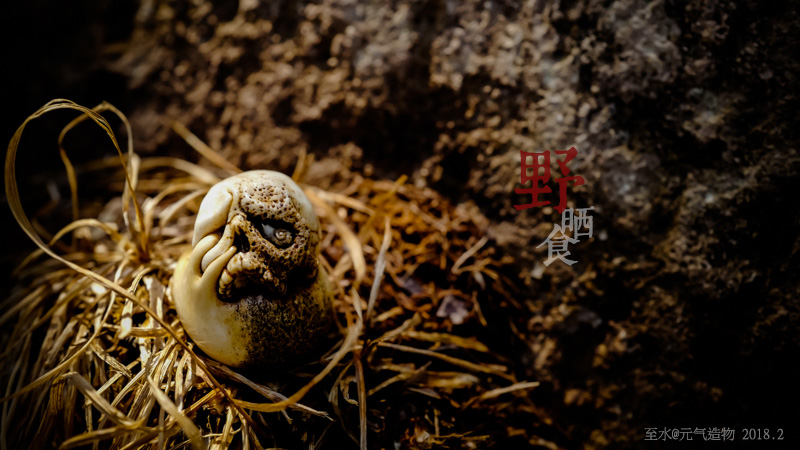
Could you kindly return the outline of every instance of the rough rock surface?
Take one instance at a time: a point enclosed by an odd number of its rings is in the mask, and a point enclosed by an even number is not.
[[[169,152],[195,158],[169,126],[176,119],[241,167],[290,171],[301,153],[317,155],[306,180],[325,187],[338,186],[350,170],[387,179],[410,173],[413,183],[433,187],[456,201],[473,202],[491,222],[491,242],[516,258],[521,290],[517,305],[493,305],[498,328],[509,328],[509,350],[521,375],[544,383],[531,395],[565,433],[559,444],[571,448],[637,448],[647,427],[732,427],[763,427],[791,429],[784,411],[797,410],[800,349],[800,279],[796,275],[800,245],[800,198],[794,192],[798,185],[797,58],[800,51],[798,4],[745,1],[469,1],[437,0],[369,2],[346,0],[257,2],[253,0],[173,2],[145,0],[138,4],[86,6],[86,20],[96,29],[93,55],[69,49],[93,63],[73,70],[80,76],[48,81],[50,88],[109,98],[130,115],[139,152]],[[542,243],[559,217],[551,208],[513,209],[528,199],[513,194],[520,181],[520,152],[565,149],[575,146],[580,154],[569,167],[587,183],[568,192],[571,206],[594,206],[594,239],[572,248],[578,263],[570,268],[558,262],[545,269]],[[96,78],[105,89],[125,82],[124,94],[105,94],[90,87]],[[38,106],[50,97],[35,98],[37,77],[21,83]],[[61,71],[67,64],[61,59],[52,64]]]

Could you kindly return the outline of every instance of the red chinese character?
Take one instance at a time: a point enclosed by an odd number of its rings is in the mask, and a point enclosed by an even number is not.
[[[530,180],[533,184],[528,188],[516,188],[515,193],[532,195],[531,203],[520,205],[513,205],[517,211],[537,206],[544,206],[551,203],[547,200],[539,201],[539,195],[551,193],[551,188],[545,184],[550,181],[550,159],[549,152],[526,152],[521,150],[521,172],[520,176],[521,184],[525,185]],[[582,176],[566,176],[571,172],[567,165],[577,154],[577,149],[573,147],[568,150],[555,150],[556,155],[565,155],[564,161],[557,159],[557,163],[563,176],[554,180],[559,184],[559,204],[555,208],[560,214],[566,209],[567,201],[567,191],[568,183],[572,181],[574,186],[584,185],[585,181]],[[528,175],[528,168],[533,169],[532,176]],[[532,163],[528,165],[527,158],[532,157]],[[543,169],[543,175],[539,175],[539,169]],[[542,156],[542,162],[539,161],[539,156]]]
[[[555,208],[559,213],[563,213],[567,203],[567,193],[566,193],[568,182],[574,181],[573,186],[583,185],[585,182],[584,178],[580,176],[576,176],[566,177],[571,172],[567,165],[577,154],[577,149],[573,147],[568,150],[558,150],[554,152],[559,155],[566,155],[563,161],[557,159],[557,163],[564,177],[559,178],[555,180],[559,185],[559,195],[560,203]]]
[[[567,165],[577,154],[577,150],[574,146],[568,150],[556,150],[555,153],[559,155],[566,155],[563,161],[557,159],[557,163],[563,175],[567,175],[571,172]]]
[[[551,193],[551,188],[545,185],[550,179],[550,156],[548,151],[539,153],[533,152],[527,152],[520,150],[521,158],[521,166],[520,181],[523,186],[530,180],[532,184],[530,188],[516,188],[514,193],[521,194],[530,194],[532,197],[532,202],[524,205],[514,205],[516,210],[520,210],[538,206],[544,206],[550,204],[550,201],[539,201],[539,195],[547,193]],[[531,157],[533,161],[530,165],[526,162],[528,157]],[[532,168],[532,176],[528,175],[528,168]],[[539,156],[543,157],[544,162],[539,164]],[[539,176],[539,168],[543,169],[544,174]],[[540,181],[544,186],[539,186]]]

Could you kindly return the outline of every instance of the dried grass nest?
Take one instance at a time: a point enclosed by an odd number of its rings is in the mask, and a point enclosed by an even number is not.
[[[4,391],[0,427],[1,448],[252,448],[435,448],[479,448],[516,434],[529,443],[555,449],[555,445],[532,434],[533,423],[547,422],[531,402],[527,392],[539,383],[517,380],[503,359],[476,338],[473,330],[489,327],[478,302],[507,300],[512,284],[501,275],[507,260],[498,257],[483,235],[485,227],[466,207],[453,207],[434,192],[403,183],[354,177],[348,189],[334,193],[303,184],[322,221],[322,263],[327,266],[335,290],[336,327],[318,358],[300,367],[275,370],[237,371],[206,358],[185,335],[172,303],[169,281],[177,259],[190,245],[194,215],[209,186],[239,170],[178,124],[174,129],[218,168],[208,169],[181,159],[163,157],[141,158],[134,153],[127,119],[107,102],[91,109],[66,100],[53,100],[28,118],[19,128],[9,144],[5,168],[7,198],[19,224],[38,247],[13,274],[17,284],[1,308],[0,326],[7,347],[2,356]],[[52,235],[24,214],[15,177],[15,159],[23,130],[30,121],[59,108],[82,113],[62,130],[58,144],[71,187],[74,222]],[[65,134],[87,119],[104,128],[120,156],[90,164],[84,171],[115,171],[125,183],[98,218],[82,218],[75,171],[62,144]],[[108,121],[100,113],[117,114],[128,130],[127,155],[122,151]],[[527,415],[530,426],[502,422],[511,413]],[[301,158],[292,177],[300,183],[309,158]]]

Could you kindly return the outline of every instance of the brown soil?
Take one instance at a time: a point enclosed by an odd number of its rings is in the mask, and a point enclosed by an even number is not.
[[[798,170],[797,75],[800,44],[797,2],[645,2],[640,0],[539,2],[430,1],[358,2],[331,0],[312,5],[293,0],[197,2],[84,2],[78,7],[45,2],[16,2],[5,16],[7,75],[4,104],[13,108],[0,124],[6,139],[26,116],[53,97],[66,97],[88,106],[107,99],[130,116],[137,152],[200,159],[170,127],[177,120],[241,168],[292,171],[301,154],[316,155],[305,181],[327,189],[343,190],[354,174],[391,181],[405,174],[413,185],[432,188],[453,204],[463,203],[476,222],[484,222],[490,246],[514,260],[505,273],[516,285],[514,300],[482,305],[492,333],[483,333],[490,348],[511,364],[518,378],[543,383],[529,393],[542,423],[510,423],[515,414],[463,418],[466,423],[495,422],[494,430],[527,430],[526,440],[499,439],[503,444],[536,448],[534,433],[566,449],[644,448],[645,427],[727,427],[736,429],[739,446],[743,427],[795,430],[800,359],[800,279],[796,275],[800,245],[800,198],[796,194]],[[527,199],[512,193],[519,184],[520,151],[562,150],[575,146],[580,154],[569,167],[587,182],[569,192],[575,207],[594,206],[594,239],[574,247],[575,267],[556,263],[545,269],[542,243],[559,217],[551,208],[513,209]],[[18,161],[26,206],[45,204],[47,180],[65,186],[52,138],[63,123],[42,126],[23,144],[33,148],[47,141],[53,157],[30,152]],[[112,153],[111,146],[96,147],[89,132],[74,143],[77,163]],[[4,268],[19,260],[26,238],[11,238]],[[370,442],[388,447],[407,430],[395,431]],[[6,209],[2,223],[15,226]],[[400,415],[416,414],[411,406]]]

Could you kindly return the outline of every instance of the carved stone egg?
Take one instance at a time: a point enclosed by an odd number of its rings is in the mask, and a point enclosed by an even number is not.
[[[238,367],[278,364],[298,358],[312,350],[331,323],[331,292],[326,273],[318,261],[320,236],[319,221],[310,202],[301,189],[288,176],[274,171],[259,170],[246,172],[226,179],[212,187],[202,202],[196,220],[191,251],[181,257],[174,273],[171,290],[178,314],[185,330],[196,344],[211,357],[227,365]]]

